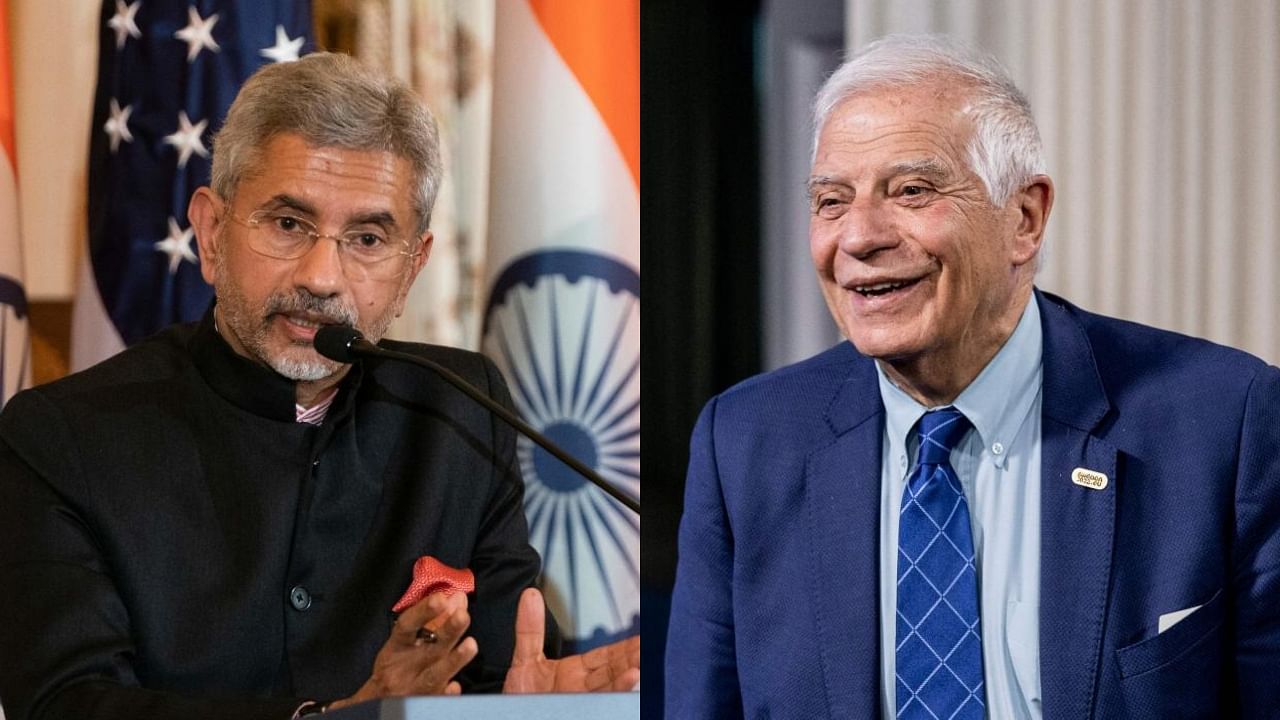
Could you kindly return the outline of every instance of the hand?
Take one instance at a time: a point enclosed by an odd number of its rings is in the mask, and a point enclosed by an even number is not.
[[[370,677],[353,696],[330,703],[329,709],[336,709],[368,700],[391,696],[446,694],[457,695],[462,691],[459,683],[451,678],[477,655],[477,644],[473,637],[461,638],[470,624],[466,595],[460,592],[450,594],[434,593],[404,611],[396,621],[388,639],[376,657]],[[436,633],[436,641],[431,643],[418,636],[419,628]]]
[[[558,660],[548,659],[543,652],[545,633],[545,609],[541,593],[535,589],[526,589],[521,596],[517,613],[515,645],[511,665],[502,690],[506,693],[525,693],[619,691],[631,691],[640,681],[640,638],[636,636],[578,655],[569,656]]]

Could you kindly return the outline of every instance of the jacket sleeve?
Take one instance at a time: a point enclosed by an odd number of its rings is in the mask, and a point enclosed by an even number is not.
[[[77,718],[253,718],[281,720],[289,718],[301,700],[290,698],[197,698],[140,688],[135,669],[135,650],[131,638],[129,614],[114,585],[110,565],[95,537],[90,514],[85,511],[87,493],[74,439],[57,409],[35,390],[15,396],[0,417],[0,592],[0,701],[9,720]]]
[[[1234,573],[1236,692],[1240,704],[1239,717],[1277,717],[1276,672],[1280,665],[1280,530],[1280,436],[1280,368],[1266,367],[1254,380],[1248,396],[1242,428],[1235,501],[1236,515],[1233,560]]]
[[[742,718],[743,712],[737,673],[733,600],[733,536],[724,499],[715,448],[716,399],[703,409],[692,438],[690,464],[687,477],[684,508],[679,531],[677,577],[673,596],[666,655],[666,715],[669,720]]]

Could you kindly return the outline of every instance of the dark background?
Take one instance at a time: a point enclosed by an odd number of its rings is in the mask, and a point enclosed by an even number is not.
[[[643,461],[646,479],[642,528],[643,718],[661,718],[662,666],[690,433],[702,405],[715,393],[760,370],[760,271],[759,106],[755,78],[758,2],[688,3],[677,0],[645,0],[641,7],[642,188],[641,195],[644,313],[642,317],[642,374],[644,378]]]

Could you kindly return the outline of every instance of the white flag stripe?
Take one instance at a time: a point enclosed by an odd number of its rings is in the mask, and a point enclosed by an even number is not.
[[[126,346],[108,315],[100,295],[88,254],[84,253],[80,258],[77,276],[77,286],[72,313],[72,339],[70,357],[70,367],[72,371],[85,369],[122,351]]]
[[[30,385],[29,338],[29,317],[24,300],[18,300],[17,296],[25,293],[21,284],[23,273],[19,231],[17,187],[13,163],[4,145],[0,143],[0,344],[0,368],[4,369],[0,377],[0,408],[15,392]],[[15,296],[6,303],[8,295]],[[0,88],[0,92],[7,92],[6,88]]]
[[[559,53],[577,41],[567,33],[593,30],[548,22],[560,45],[556,46],[526,2],[512,2],[498,15],[495,42],[488,296],[481,345],[508,379],[515,405],[529,422],[619,489],[640,497],[640,400],[639,199],[637,182],[603,116],[573,71],[595,70],[595,57],[578,57],[572,69]],[[530,442],[521,439],[517,453],[526,482],[526,508],[532,543],[544,557],[544,592],[572,650],[583,650],[639,631],[639,519]]]
[[[498,15],[503,42],[495,44],[494,99],[490,237],[503,243],[510,257],[541,247],[545,238],[558,237],[564,245],[614,253],[633,266],[639,267],[639,195],[621,153],[588,97],[541,30],[525,2],[512,2]],[[607,232],[610,242],[602,248],[597,234],[568,232],[574,225],[598,218],[609,218],[615,221],[600,230]],[[501,72],[504,67],[520,68],[520,72]],[[491,271],[502,263],[490,262]]]

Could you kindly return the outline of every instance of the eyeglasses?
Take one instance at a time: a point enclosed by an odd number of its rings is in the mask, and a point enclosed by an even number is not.
[[[366,225],[346,230],[337,235],[321,233],[311,221],[280,210],[257,210],[245,218],[240,218],[228,209],[226,215],[249,229],[248,242],[251,249],[267,257],[284,260],[298,259],[308,253],[321,238],[332,239],[338,246],[340,262],[344,273],[351,280],[385,280],[397,276],[404,268],[403,262],[391,262],[403,257],[414,258],[422,251],[411,251],[409,241],[392,237],[385,229],[375,225]]]

